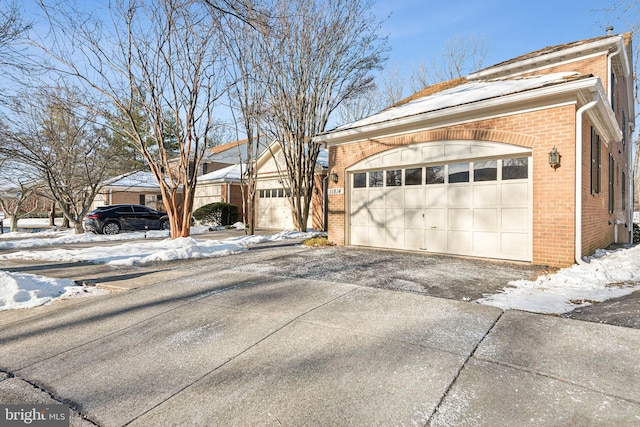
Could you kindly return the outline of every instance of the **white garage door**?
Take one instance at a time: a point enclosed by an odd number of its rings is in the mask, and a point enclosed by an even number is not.
[[[293,230],[294,228],[290,205],[286,191],[282,188],[277,189],[264,189],[258,190],[257,226],[260,228],[269,228],[283,230]]]
[[[414,250],[504,259],[531,261],[532,238],[530,168],[530,158],[526,156],[436,163],[424,165],[406,165],[366,171],[355,171],[350,173],[350,244],[355,245]]]

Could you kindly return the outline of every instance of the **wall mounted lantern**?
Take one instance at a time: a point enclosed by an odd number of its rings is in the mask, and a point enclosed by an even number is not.
[[[555,146],[554,145],[552,149],[549,153],[549,164],[554,170],[560,167],[561,165],[561,156],[557,150]]]
[[[330,175],[330,179],[333,183],[337,183],[339,178],[337,173],[333,172]]]

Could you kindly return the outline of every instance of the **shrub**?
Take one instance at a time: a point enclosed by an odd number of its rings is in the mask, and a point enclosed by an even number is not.
[[[308,246],[315,247],[334,246],[335,244],[331,242],[329,242],[327,237],[325,236],[318,236],[310,238],[302,242],[302,244]]]
[[[202,206],[193,212],[193,217],[194,219],[203,223],[219,226],[233,225],[237,221],[238,215],[238,207],[232,204],[219,202]]]
[[[640,227],[639,225],[634,223],[633,226],[633,243],[640,243]]]

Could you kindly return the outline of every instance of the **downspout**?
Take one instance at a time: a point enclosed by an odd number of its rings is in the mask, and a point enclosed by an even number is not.
[[[327,190],[327,184],[328,174],[323,178],[322,183],[323,203],[322,207],[323,223],[323,232],[327,232],[328,231],[327,222],[327,203],[328,199]]]
[[[583,113],[597,104],[600,99],[599,92],[594,92],[592,101],[579,108],[576,114],[575,156],[576,161],[575,190],[575,260],[577,264],[584,264],[582,257],[582,138],[583,124],[582,126]]]
[[[621,44],[618,44],[616,50],[608,56],[607,61],[607,67],[608,93],[608,97],[609,103],[613,110],[612,99],[613,93],[612,88],[613,90],[612,67],[612,61],[614,56],[620,54],[622,48]]]

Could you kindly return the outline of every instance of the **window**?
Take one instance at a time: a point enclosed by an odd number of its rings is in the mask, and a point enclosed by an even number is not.
[[[460,163],[454,164],[449,165],[449,171],[448,175],[449,179],[448,183],[462,183],[469,182],[469,163]]]
[[[444,165],[439,166],[431,166],[426,168],[426,184],[443,184],[445,181]]]
[[[474,182],[485,181],[493,181],[497,180],[497,160],[490,160],[488,161],[484,161],[474,162]]]
[[[401,186],[402,184],[402,171],[400,170],[387,170],[386,173],[386,186]]]
[[[598,136],[593,127],[591,127],[591,194],[595,195],[601,193],[601,143],[599,135]]]
[[[375,171],[373,172],[369,172],[369,187],[382,187],[384,182],[383,179],[383,171]]]
[[[622,121],[622,139],[623,149],[626,145],[627,133],[627,119],[625,110],[623,108]]]
[[[365,188],[366,186],[366,173],[354,173],[353,176],[353,187],[356,188]]]
[[[421,185],[422,183],[422,168],[413,168],[411,169],[406,169],[405,172],[405,185],[409,186],[410,185]]]
[[[259,198],[265,198],[265,190],[259,190]]]
[[[140,196],[139,194],[139,204],[141,205],[145,205],[146,198],[145,195],[141,194]]]
[[[283,190],[282,188],[277,190],[278,192],[278,193],[277,197],[281,198],[284,197],[284,188]]]
[[[528,178],[528,158],[520,158],[502,159],[502,180],[524,179]]]
[[[626,176],[624,171],[623,170],[622,175],[621,189],[622,205],[622,210],[625,211],[626,209]]]
[[[609,155],[609,179],[608,192],[609,212],[610,214],[614,212],[615,204],[614,186],[614,182],[616,173],[615,172],[615,160],[612,155]]]

